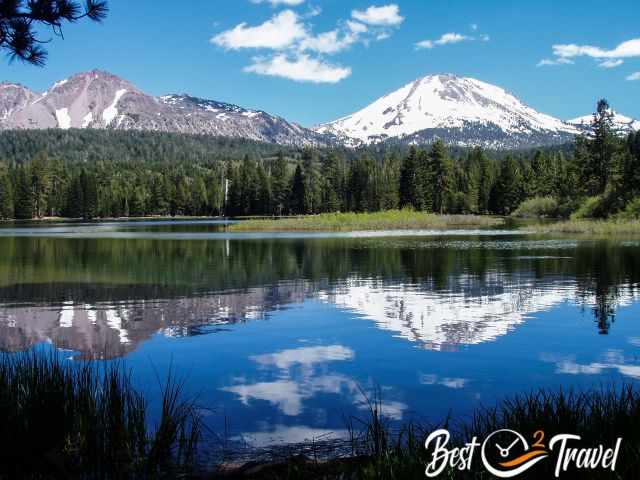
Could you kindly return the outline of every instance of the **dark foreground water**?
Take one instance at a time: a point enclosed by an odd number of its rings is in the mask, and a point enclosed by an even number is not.
[[[185,379],[186,390],[206,406],[207,423],[219,433],[226,427],[230,439],[244,439],[257,446],[345,434],[344,416],[365,416],[366,397],[381,392],[384,414],[391,420],[441,421],[449,412],[463,417],[479,404],[490,405],[503,396],[542,387],[586,387],[640,380],[640,242],[538,237],[502,232],[396,234],[232,235],[216,222],[127,222],[89,225],[9,226],[0,227],[0,347],[4,352],[57,348],[73,362],[88,358],[120,359],[132,370],[135,383],[153,399],[159,392],[158,382],[171,368]]]

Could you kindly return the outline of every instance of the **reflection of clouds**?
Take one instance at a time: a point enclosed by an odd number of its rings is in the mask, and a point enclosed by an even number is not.
[[[337,394],[349,398],[353,405],[360,410],[370,410],[367,398],[378,401],[382,415],[395,420],[400,420],[408,406],[400,401],[374,399],[374,394],[363,390],[354,379],[339,373],[324,373],[316,375],[315,370],[331,362],[352,360],[356,353],[350,348],[340,345],[312,346],[283,350],[275,353],[252,356],[250,359],[264,367],[273,367],[277,369],[278,379],[268,382],[249,383],[243,378],[236,379],[238,384],[222,388],[222,390],[236,394],[241,402],[247,406],[251,400],[260,400],[269,402],[287,416],[299,416],[304,409],[304,402],[320,394]],[[303,367],[298,370],[292,367]]]
[[[296,416],[301,414],[303,410],[303,402],[321,393],[339,394],[345,386],[349,387],[352,381],[343,375],[325,375],[313,378],[307,378],[297,381],[284,379],[271,382],[262,382],[250,384],[244,384],[221,388],[221,390],[237,394],[243,404],[248,405],[250,400],[260,400],[267,401],[281,410],[283,414],[290,416]]]
[[[346,430],[336,430],[320,429],[304,426],[292,426],[276,425],[272,431],[256,432],[250,432],[242,434],[242,439],[248,441],[252,446],[257,448],[266,447],[270,445],[297,444],[323,440],[324,441],[332,439],[345,439],[349,437],[349,432]]]
[[[283,370],[288,369],[297,364],[308,366],[318,363],[324,362],[350,360],[354,358],[354,352],[349,348],[339,345],[333,345],[329,346],[305,347],[285,350],[275,353],[249,357],[258,364],[265,366],[274,366]]]
[[[457,378],[445,377],[441,378],[436,375],[432,374],[420,374],[420,383],[424,385],[440,385],[448,388],[455,389],[461,389],[468,383],[468,379],[462,378]]]
[[[608,370],[616,370],[623,376],[635,379],[640,379],[640,365],[634,364],[629,364],[620,350],[607,350],[602,356],[601,361],[586,363],[578,363],[573,356],[560,357],[550,354],[542,354],[540,357],[542,361],[555,364],[556,368],[556,373],[574,375],[599,375]]]

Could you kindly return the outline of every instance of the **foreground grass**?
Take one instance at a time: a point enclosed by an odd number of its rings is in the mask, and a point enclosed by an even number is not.
[[[264,460],[230,468],[227,464],[207,473],[197,469],[199,455],[206,457],[212,452],[196,452],[201,434],[200,419],[193,404],[180,400],[180,385],[169,379],[163,393],[161,414],[157,427],[149,431],[148,407],[143,397],[132,388],[129,378],[117,367],[98,367],[96,363],[68,362],[55,355],[28,354],[0,356],[0,433],[4,441],[0,453],[0,479],[80,478],[85,479],[146,479],[165,478],[318,479],[406,480],[425,478],[425,465],[432,459],[424,447],[425,436],[437,428],[447,428],[452,434],[451,446],[462,446],[476,435],[481,443],[490,433],[505,428],[514,429],[530,439],[537,430],[544,430],[547,442],[555,434],[568,433],[582,436],[580,447],[613,446],[619,436],[623,440],[616,471],[593,470],[567,471],[561,478],[599,479],[635,479],[640,461],[640,390],[630,385],[580,392],[543,390],[506,399],[494,407],[478,409],[470,418],[456,422],[447,418],[440,426],[409,423],[397,428],[385,420],[382,399],[369,400],[369,412],[365,418],[348,418],[345,423],[351,438],[337,441],[322,440],[274,451]],[[491,478],[477,460],[470,471],[446,470],[440,478],[485,480]],[[555,459],[540,463],[520,478],[554,479]],[[254,460],[261,452],[253,451]]]
[[[0,450],[0,479],[80,478],[95,479],[140,479],[173,478],[191,471],[200,433],[200,422],[193,405],[180,400],[180,385],[169,378],[163,390],[162,409],[157,427],[150,432],[147,405],[144,398],[132,388],[129,377],[119,367],[100,367],[95,363],[78,364],[64,360],[55,354],[26,353],[0,356],[0,430],[3,446]]]
[[[230,226],[228,230],[238,232],[261,231],[370,231],[395,230],[428,229],[465,228],[484,228],[500,226],[504,224],[504,220],[496,217],[469,215],[439,215],[407,210],[391,210],[371,213],[326,213],[317,215],[290,217],[278,219],[258,219],[246,220]]]
[[[481,443],[490,433],[506,428],[517,431],[531,440],[535,431],[544,430],[547,442],[555,434],[568,433],[582,436],[579,447],[614,446],[618,437],[623,437],[623,442],[615,472],[600,470],[570,470],[562,474],[561,478],[576,479],[638,479],[637,467],[640,463],[640,391],[630,385],[582,392],[551,392],[543,390],[510,398],[491,408],[479,409],[470,419],[458,424],[449,420],[440,425],[426,425],[409,424],[393,430],[383,418],[383,403],[372,401],[368,419],[349,421],[351,453],[328,460],[292,454],[288,457],[260,465],[252,465],[212,478],[283,479],[311,479],[416,480],[425,478],[425,467],[431,460],[430,452],[425,451],[424,438],[436,428],[447,428],[452,434],[450,448],[463,446],[476,435]],[[484,470],[477,456],[470,471],[446,470],[437,478],[485,480],[495,478]],[[542,462],[517,478],[538,479],[554,479],[555,460],[554,456],[547,462]]]
[[[640,234],[640,220],[608,219],[610,220],[571,220],[552,223],[527,226],[526,230],[532,230],[538,233],[558,233],[579,234],[602,235],[631,235]]]

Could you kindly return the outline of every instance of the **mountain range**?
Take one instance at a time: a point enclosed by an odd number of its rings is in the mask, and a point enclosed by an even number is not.
[[[143,130],[233,137],[293,146],[325,146],[339,144],[354,147],[383,142],[410,144],[430,143],[437,137],[451,145],[496,148],[520,148],[560,144],[589,131],[591,116],[580,117],[566,122],[538,112],[501,88],[475,79],[447,75],[431,75],[418,79],[379,99],[356,113],[329,123],[307,128],[260,110],[254,110],[223,102],[198,98],[184,94],[172,94],[156,97],[147,94],[126,80],[106,72],[94,70],[57,82],[42,94],[15,83],[0,83],[0,130],[88,128],[126,130]],[[616,128],[621,134],[640,129],[640,122],[616,113],[615,120]]]

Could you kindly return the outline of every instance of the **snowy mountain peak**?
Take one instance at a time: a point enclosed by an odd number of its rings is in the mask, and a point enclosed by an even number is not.
[[[475,79],[448,74],[438,74],[420,78],[381,98],[357,113],[317,127],[316,131],[323,133],[332,133],[352,144],[368,144],[388,140],[394,140],[411,143],[431,142],[437,137],[442,138],[449,143],[463,146],[516,147],[540,144],[559,143],[578,133],[576,128],[550,116],[542,114],[527,106],[502,88]]]
[[[640,130],[640,121],[626,116],[619,113],[614,110],[610,110],[614,114],[613,123],[615,131],[622,135],[627,135],[632,132]],[[580,117],[567,121],[567,123],[574,126],[583,132],[587,132],[591,130],[593,119],[593,114]]]

